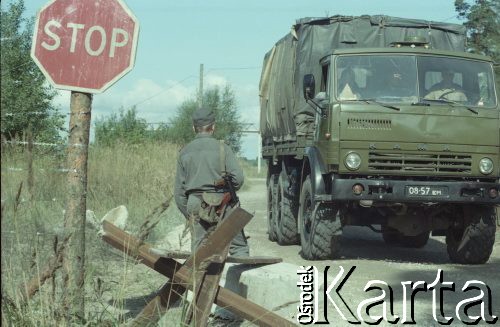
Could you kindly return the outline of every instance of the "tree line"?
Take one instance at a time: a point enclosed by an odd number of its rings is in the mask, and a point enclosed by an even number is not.
[[[175,116],[166,123],[151,127],[146,120],[137,116],[137,108],[120,109],[119,113],[115,113],[97,120],[95,124],[95,144],[108,146],[120,143],[137,144],[150,141],[167,141],[182,145],[188,143],[194,136],[191,117],[193,112],[199,105],[195,98],[184,101],[178,108]],[[239,116],[235,95],[230,85],[223,88],[214,87],[204,92],[203,101],[204,106],[213,109],[216,115],[216,123],[215,138],[223,140],[236,152],[241,151],[241,136],[244,125]]]

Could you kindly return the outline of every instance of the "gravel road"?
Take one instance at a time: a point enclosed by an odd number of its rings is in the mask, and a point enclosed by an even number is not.
[[[348,227],[344,229],[341,256],[340,260],[306,261],[300,257],[300,245],[282,246],[268,240],[267,235],[266,208],[266,188],[264,179],[249,179],[247,188],[240,193],[242,208],[256,214],[245,230],[248,235],[252,255],[280,256],[288,263],[299,266],[315,265],[318,269],[322,280],[324,268],[330,266],[328,274],[329,278],[327,283],[331,284],[341,266],[345,269],[344,277],[351,267],[356,267],[341,289],[340,293],[348,307],[355,313],[359,304],[364,300],[380,295],[380,291],[363,292],[366,285],[370,280],[378,280],[386,282],[392,289],[394,298],[394,314],[400,317],[404,315],[403,304],[403,287],[401,283],[405,281],[422,281],[431,284],[436,280],[439,270],[443,271],[443,282],[454,282],[455,291],[444,291],[442,308],[444,315],[454,318],[451,326],[462,325],[454,312],[459,302],[480,294],[478,290],[462,291],[465,283],[471,280],[483,281],[489,288],[492,294],[489,299],[486,287],[484,297],[486,315],[491,305],[493,315],[500,316],[500,229],[497,229],[495,246],[489,262],[485,265],[469,266],[451,264],[448,258],[444,237],[432,237],[423,249],[400,248],[386,245],[379,234],[364,227]],[[433,317],[433,296],[432,291],[416,293],[414,305],[417,326],[438,326]],[[328,311],[327,316],[332,326],[350,326],[348,322],[342,320],[332,304],[319,305],[320,318],[323,317],[323,307]],[[474,305],[468,313],[468,317],[479,313],[480,305]],[[369,311],[373,315],[381,313],[381,304]],[[407,302],[407,319],[410,320],[409,302]],[[438,317],[439,315],[439,295],[436,300]],[[342,312],[349,318],[348,311],[341,307]],[[291,284],[291,289],[297,285]],[[401,325],[401,319],[397,325]]]

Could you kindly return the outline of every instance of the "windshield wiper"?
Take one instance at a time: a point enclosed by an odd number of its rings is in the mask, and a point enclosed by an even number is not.
[[[420,101],[418,102],[414,102],[410,104],[413,106],[430,106],[430,104],[426,102]]]
[[[464,107],[470,111],[477,115],[478,113],[479,112],[470,107],[462,103],[447,99],[432,99],[420,98],[420,101],[416,103],[412,103],[412,105],[425,105],[426,102],[432,102],[443,103],[451,105],[452,107],[459,106]]]
[[[356,99],[352,100],[347,100],[350,101],[359,101],[364,102],[370,104],[374,103],[384,107],[399,111],[400,111],[400,108],[392,105],[380,102],[374,99]]]

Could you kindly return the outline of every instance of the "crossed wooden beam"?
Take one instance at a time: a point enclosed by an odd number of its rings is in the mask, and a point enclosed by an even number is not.
[[[259,257],[249,257],[245,258],[227,257],[228,247],[232,240],[252,218],[251,214],[240,208],[235,208],[228,215],[204,241],[192,255],[182,264],[173,258],[185,257],[186,253],[169,252],[165,255],[154,249],[149,244],[140,242],[136,237],[124,231],[107,221],[103,221],[103,240],[118,249],[140,261],[147,266],[169,278],[169,280],[128,326],[145,326],[155,322],[179,300],[186,290],[193,290],[193,302],[184,319],[184,325],[193,322],[195,327],[206,326],[212,304],[214,303],[260,326],[277,327],[297,326],[288,320],[258,305],[219,285],[220,278],[226,261],[250,264],[263,264],[280,262],[281,258]]]

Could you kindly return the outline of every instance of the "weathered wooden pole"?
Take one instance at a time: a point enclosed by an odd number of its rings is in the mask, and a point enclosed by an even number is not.
[[[47,79],[55,88],[72,91],[71,96],[67,169],[69,169],[67,180],[67,203],[64,221],[64,248],[62,262],[64,287],[62,312],[71,321],[65,324],[72,326],[79,324],[78,319],[84,319],[85,231],[85,223],[87,184],[87,162],[92,98],[91,93],[102,93],[131,70],[134,66],[139,30],[139,22],[123,0],[90,1],[68,0],[50,0],[37,14],[32,41],[31,56]],[[77,26],[81,29],[86,29],[77,36],[77,29],[65,28],[57,28],[57,33],[51,28],[55,26]],[[97,26],[102,37],[91,37]],[[86,37],[80,36],[86,32]]]
[[[83,320],[85,316],[84,295],[85,253],[85,225],[87,182],[87,166],[92,94],[71,91],[71,95],[68,150],[67,159],[67,167],[69,171],[67,177],[67,202],[64,220],[65,238],[68,242],[63,258],[64,279],[65,285],[63,303],[67,319],[71,321]]]
[[[33,127],[29,126],[27,136],[27,148],[28,174],[27,179],[28,189],[30,197],[30,200],[32,200],[34,196],[34,182],[33,161],[33,133],[32,128]]]
[[[203,105],[203,92],[204,68],[204,64],[200,64],[199,83],[198,103],[198,107],[201,108]]]

